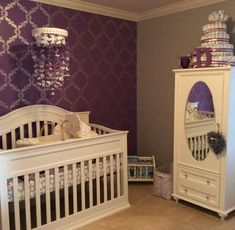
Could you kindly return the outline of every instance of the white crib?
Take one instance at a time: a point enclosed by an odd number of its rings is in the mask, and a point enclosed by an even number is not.
[[[127,131],[122,131],[114,130],[95,124],[89,124],[98,135],[90,138],[71,139],[47,144],[20,148],[16,148],[16,140],[28,137],[36,137],[40,136],[40,129],[44,126],[44,131],[43,135],[47,135],[51,133],[51,128],[48,122],[54,122],[59,125],[63,120],[68,111],[55,106],[45,105],[32,105],[15,110],[0,118],[0,229],[5,230],[42,229],[76,229],[85,224],[129,207],[128,197],[127,174]],[[89,112],[79,112],[82,121],[89,123]]]

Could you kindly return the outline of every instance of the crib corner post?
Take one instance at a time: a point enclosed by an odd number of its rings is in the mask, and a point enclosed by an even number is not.
[[[2,195],[2,189],[1,187],[0,194],[0,229],[9,230],[10,228],[9,217],[8,213],[9,215],[8,202],[8,198],[6,198],[4,199]]]
[[[0,209],[0,229],[8,230],[10,229],[9,216],[8,196],[7,179],[7,163],[5,157],[1,157],[3,158],[0,158],[1,165],[0,170]]]
[[[1,203],[1,193],[0,196],[0,229],[3,229],[2,220],[2,216]]]
[[[122,137],[122,148],[123,150],[122,159],[121,161],[123,165],[122,168],[122,193],[126,200],[126,202],[128,202],[129,204],[128,197],[128,184],[127,167],[128,169],[127,162],[127,134]]]

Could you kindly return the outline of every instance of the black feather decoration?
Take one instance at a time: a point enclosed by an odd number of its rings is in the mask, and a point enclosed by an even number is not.
[[[226,141],[222,133],[220,132],[219,132],[212,131],[207,134],[208,138],[208,143],[210,147],[214,152],[214,153],[218,155],[219,153],[220,155],[226,146]]]

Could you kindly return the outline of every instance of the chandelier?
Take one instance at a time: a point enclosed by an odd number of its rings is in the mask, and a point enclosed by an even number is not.
[[[33,75],[36,84],[43,88],[50,90],[50,95],[55,95],[55,90],[61,90],[64,83],[65,79],[69,77],[69,53],[68,48],[66,44],[66,40],[68,36],[68,31],[63,29],[58,28],[44,27],[33,29],[32,34],[34,40],[33,47],[32,57],[34,61],[34,71]]]

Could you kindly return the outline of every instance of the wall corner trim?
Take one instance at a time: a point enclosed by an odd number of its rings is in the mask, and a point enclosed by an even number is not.
[[[183,1],[171,4],[161,7],[146,11],[145,11],[139,15],[139,21],[142,21],[158,17],[175,13],[181,12],[183,11],[192,9],[205,6],[214,4],[227,1],[228,0],[183,0]]]
[[[183,11],[196,8],[214,4],[227,1],[228,0],[185,0],[165,6],[157,8],[150,10],[144,11],[141,13],[136,13],[123,10],[115,9],[111,7],[107,7],[96,4],[86,2],[78,0],[49,0],[51,1],[45,0],[32,0],[30,1],[41,3],[58,6],[77,10],[101,15],[113,17],[136,22],[150,19]]]

